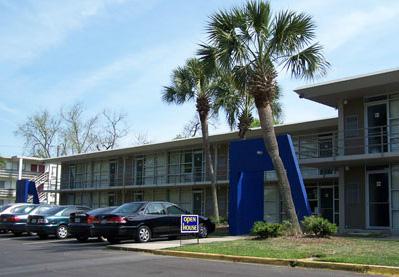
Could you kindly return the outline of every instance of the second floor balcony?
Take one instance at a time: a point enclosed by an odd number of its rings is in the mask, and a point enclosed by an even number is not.
[[[328,166],[323,162],[336,161],[349,161],[358,159],[370,159],[382,157],[387,158],[391,158],[392,160],[399,159],[399,125],[384,125],[380,126],[366,128],[346,129],[342,133],[338,132],[334,132],[326,134],[310,135],[298,136],[294,137],[294,144],[298,157],[303,165],[313,165],[312,160],[320,166]]]

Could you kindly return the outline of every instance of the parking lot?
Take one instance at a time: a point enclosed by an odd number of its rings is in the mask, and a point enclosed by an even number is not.
[[[87,243],[79,243],[74,239],[58,240],[54,239],[40,240],[35,236],[29,236],[15,237],[9,234],[0,234],[0,276],[130,276],[249,276],[352,276],[346,272],[326,271],[270,266],[255,265],[225,262],[221,262],[160,256],[141,253],[110,250],[105,247],[107,243],[103,242],[91,241]],[[363,275],[353,274],[353,276],[365,276]]]

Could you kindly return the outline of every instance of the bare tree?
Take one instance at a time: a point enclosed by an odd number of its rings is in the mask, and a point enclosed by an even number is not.
[[[47,158],[51,157],[54,153],[55,147],[54,143],[55,143],[58,133],[60,129],[60,120],[58,116],[51,115],[47,109],[40,111],[36,112],[33,116],[28,117],[25,123],[19,125],[15,133],[16,135],[24,138],[25,149],[28,149],[30,155],[43,158]]]
[[[149,139],[148,134],[147,132],[144,133],[142,132],[135,134],[133,144],[136,145],[141,145],[150,144],[152,141]]]
[[[125,120],[127,116],[125,113],[107,110],[102,111],[102,116],[105,120],[99,131],[97,135],[97,143],[96,147],[98,151],[112,149],[117,146],[118,140],[124,137],[128,134],[128,130],[125,123]]]
[[[65,152],[69,152],[72,154],[86,153],[87,152],[95,149],[96,144],[97,140],[96,129],[98,123],[99,117],[98,115],[93,116],[86,119],[83,115],[84,107],[81,103],[75,103],[71,108],[66,111],[61,109],[61,116],[63,120],[63,129],[61,135],[65,144]]]
[[[192,120],[191,120],[184,125],[182,132],[176,135],[174,139],[180,139],[193,137],[200,136],[202,135],[201,128],[201,124],[198,116],[196,115],[195,115]],[[215,122],[214,124],[215,116],[212,114],[210,117],[209,122],[208,124],[213,127],[215,127]]]

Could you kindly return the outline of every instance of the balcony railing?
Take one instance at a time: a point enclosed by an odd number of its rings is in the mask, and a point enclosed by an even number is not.
[[[0,189],[0,197],[15,197],[15,193],[16,193],[15,189]]]
[[[118,187],[122,187],[124,182],[126,187],[158,186],[176,185],[188,183],[193,184],[206,182],[210,181],[210,178],[205,176],[205,172],[197,172],[193,173],[180,173],[164,175],[148,175],[137,178],[137,176],[133,177],[131,173],[127,173],[124,180],[120,175],[113,177],[108,174],[96,175],[91,178],[84,174],[76,174],[73,180],[66,178],[61,178],[61,189],[85,189],[89,188],[96,189]],[[217,181],[224,181],[228,179],[227,174],[227,169],[222,171],[218,171],[217,176]]]
[[[385,125],[383,126],[345,130],[342,134],[337,132],[319,135],[306,135],[293,137],[296,152],[299,159],[322,158],[349,155],[366,154],[392,152],[399,152],[399,125]]]

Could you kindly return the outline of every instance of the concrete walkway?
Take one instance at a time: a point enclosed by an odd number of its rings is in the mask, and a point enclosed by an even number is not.
[[[197,244],[197,239],[188,239],[184,238],[181,240],[161,240],[153,241],[146,243],[126,243],[114,245],[110,245],[107,247],[112,249],[129,250],[135,250],[140,251],[140,250],[144,251],[149,250],[158,250],[176,247],[183,245],[193,244]],[[248,236],[223,236],[219,237],[211,237],[198,240],[200,244],[207,243],[232,241],[241,239],[248,238]]]

